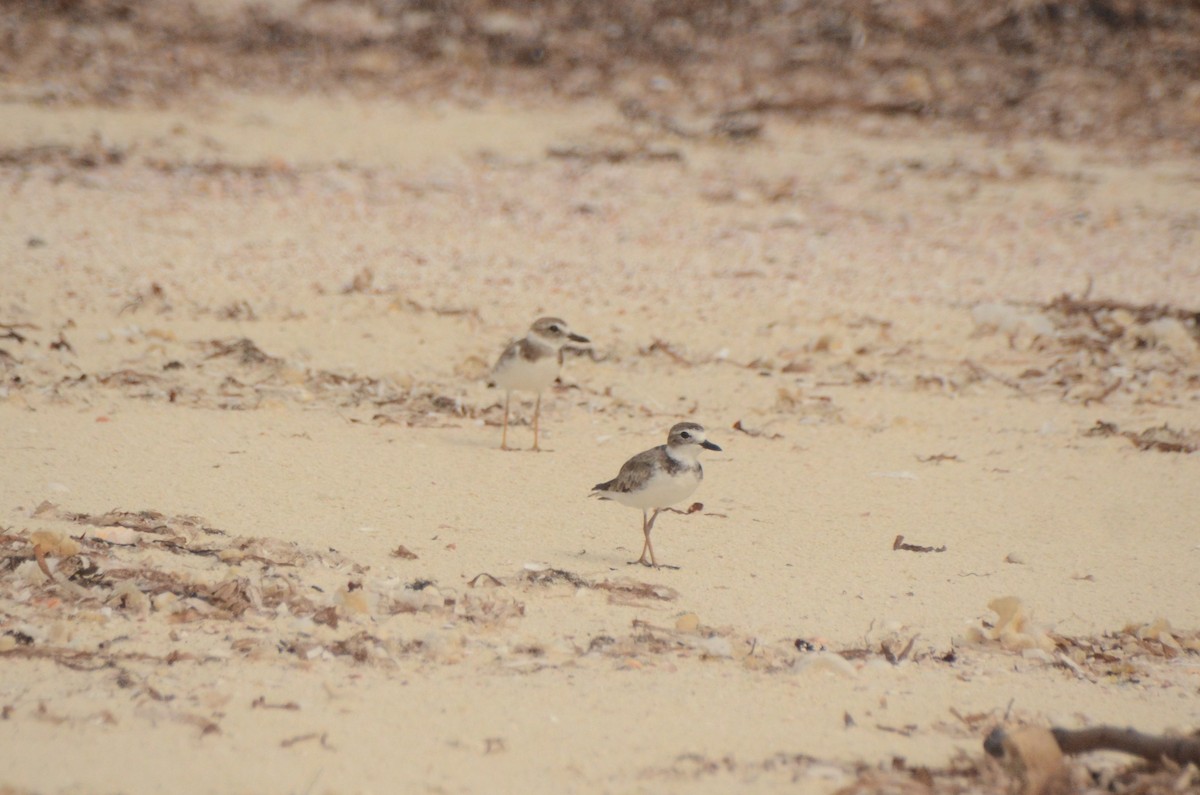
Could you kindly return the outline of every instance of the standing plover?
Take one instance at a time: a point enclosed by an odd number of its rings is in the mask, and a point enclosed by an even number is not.
[[[685,499],[693,493],[703,478],[703,472],[698,457],[701,448],[717,451],[722,449],[707,439],[704,428],[694,422],[680,422],[669,430],[667,443],[638,454],[625,462],[616,478],[596,485],[590,496],[596,496],[643,510],[644,545],[641,556],[636,562],[648,566],[658,567],[649,535],[660,511]]]
[[[562,362],[561,348],[568,343],[589,343],[588,338],[572,332],[563,320],[555,317],[544,317],[535,321],[524,338],[512,342],[500,356],[493,368],[490,384],[505,389],[505,411],[501,449],[507,450],[507,432],[511,391],[534,391],[537,395],[533,420],[534,439],[532,450],[539,450],[538,437],[541,392],[550,386],[556,379]]]

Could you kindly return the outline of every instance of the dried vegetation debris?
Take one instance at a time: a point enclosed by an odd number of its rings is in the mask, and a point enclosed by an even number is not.
[[[33,511],[34,519],[67,528],[0,533],[0,655],[51,660],[73,668],[96,669],[131,659],[147,663],[210,662],[233,656],[259,660],[292,657],[306,662],[344,657],[356,662],[392,666],[414,656],[419,662],[454,663],[483,650],[505,668],[529,671],[528,657],[538,656],[537,669],[597,655],[631,666],[652,665],[654,655],[710,658],[751,657],[754,668],[786,665],[728,627],[718,630],[701,626],[694,614],[686,614],[672,629],[634,620],[629,633],[618,638],[594,640],[554,657],[506,641],[505,628],[525,615],[525,604],[549,587],[564,586],[605,593],[610,604],[638,607],[675,602],[680,594],[667,586],[622,578],[591,579],[566,570],[526,567],[509,579],[482,574],[457,589],[421,577],[407,582],[370,576],[369,569],[332,550],[314,550],[287,541],[231,535],[194,516],[171,516],[155,511],[112,511],[102,514],[73,513],[46,502]]]
[[[615,603],[629,604],[641,601],[660,602],[675,601],[680,595],[678,591],[665,585],[648,583],[625,577],[594,580],[589,579],[570,571],[531,564],[523,568],[518,577],[520,582],[541,586],[564,584],[577,589],[595,590],[607,593],[610,602]]]
[[[976,329],[973,356],[962,359],[961,347],[928,340],[899,340],[890,320],[846,320],[837,332],[827,331],[798,347],[794,339],[803,329],[766,327],[763,334],[794,333],[774,354],[742,354],[743,362],[724,349],[699,353],[665,339],[654,339],[636,353],[660,359],[672,367],[737,367],[765,376],[780,375],[773,404],[760,409],[778,414],[799,415],[813,422],[839,422],[843,409],[819,390],[831,386],[903,388],[952,394],[993,390],[1030,396],[1052,394],[1065,401],[1085,405],[1116,403],[1182,404],[1200,390],[1200,321],[1194,311],[1173,307],[1078,299],[1065,295],[1039,305],[985,304],[971,310]],[[498,421],[502,403],[472,404],[462,383],[450,390],[418,384],[405,376],[378,377],[298,365],[243,336],[181,342],[168,330],[130,326],[111,334],[141,352],[123,359],[117,368],[86,370],[73,342],[70,320],[54,330],[0,324],[12,352],[0,348],[0,388],[8,395],[70,403],[93,400],[92,386],[116,390],[133,399],[158,400],[198,407],[243,410],[291,405],[375,409],[349,421],[417,425],[443,424],[463,419]],[[1130,439],[1144,449],[1191,451],[1195,445],[1195,430],[1163,427]],[[162,288],[152,284],[121,311],[170,310],[171,304]],[[455,370],[466,382],[486,371],[486,362],[471,359]],[[416,311],[456,314],[473,310],[431,309],[414,304]],[[621,400],[605,393],[612,409],[624,407]],[[354,290],[374,284],[368,274]],[[744,425],[738,429],[753,435],[760,431]]]
[[[834,792],[838,795],[876,795],[880,793],[905,793],[931,795],[956,795],[970,793],[984,795],[1013,795],[1010,781],[999,765],[982,756],[971,756],[959,750],[946,766],[933,767],[910,764],[903,755],[894,755],[878,764],[836,762],[816,758],[801,752],[780,751],[762,758],[743,759],[731,753],[719,756],[697,752],[680,754],[668,763],[643,770],[640,777],[651,780],[695,781],[705,779],[727,779],[731,787],[777,782],[783,786],[803,785],[810,782],[817,790]]]
[[[935,766],[912,764],[900,753],[875,764],[838,762],[818,759],[801,752],[781,751],[762,758],[740,758],[733,754],[716,755],[697,752],[681,753],[666,763],[643,769],[638,777],[647,780],[697,781],[703,779],[728,779],[728,788],[770,782],[793,786],[812,782],[839,795],[875,795],[879,793],[907,793],[931,795],[1058,795],[1069,793],[1111,793],[1119,795],[1173,795],[1194,790],[1200,779],[1196,766],[1163,758],[1119,766],[1103,761],[1089,766],[1090,758],[1068,759],[1065,754],[1081,753],[1085,748],[1058,747],[1066,737],[1112,732],[1111,727],[1097,727],[1076,731],[1044,728],[1034,720],[1022,721],[999,715],[997,710],[964,717],[950,710],[969,727],[968,737],[977,738],[990,726],[995,727],[982,742],[986,755],[957,749],[946,764]],[[1138,737],[1155,745],[1195,747],[1198,738]],[[847,715],[847,730],[857,726]]]
[[[0,531],[0,659],[43,659],[82,672],[95,672],[142,703],[137,714],[186,722],[204,734],[220,732],[221,713],[193,694],[179,700],[152,684],[154,666],[213,663],[232,657],[309,666],[317,663],[385,666],[475,664],[513,674],[601,663],[627,670],[672,670],[680,662],[733,665],[763,674],[869,676],[873,666],[926,665],[951,666],[968,680],[980,661],[962,656],[968,647],[940,651],[918,644],[919,634],[892,631],[833,652],[804,640],[765,641],[727,626],[707,626],[691,611],[658,622],[633,617],[626,631],[575,638],[526,638],[518,628],[528,603],[559,587],[607,593],[611,601],[668,612],[681,595],[670,587],[623,578],[592,578],[564,569],[528,565],[508,578],[481,573],[457,589],[423,578],[384,581],[336,551],[310,549],[288,542],[231,535],[197,517],[150,511],[71,512],[43,502],[32,518],[75,530]],[[783,776],[795,783],[809,777],[842,782],[842,791],[1005,792],[1012,776],[986,757],[956,757],[944,768],[911,767],[899,756],[881,766],[836,764],[785,751],[755,762],[685,753],[664,767],[642,770],[642,778],[698,778],[723,774],[744,781]],[[1149,664],[1200,654],[1200,633],[1179,632],[1162,620],[1089,639],[1068,638],[1035,627],[1017,599],[991,605],[1000,617],[982,643],[1001,645],[1009,633],[1044,636],[1075,674],[1145,679],[1156,674]],[[1181,781],[1179,768],[1142,766],[1112,773],[1114,792],[1165,793]],[[873,729],[906,735],[927,730],[975,738],[1002,721],[996,710],[963,716],[951,708],[953,718],[927,727],[875,725]],[[299,710],[295,704],[271,705],[260,697],[251,707]],[[64,723],[77,718],[47,712],[47,718]],[[857,723],[847,712],[847,729]]]
[[[601,141],[593,137],[585,141],[556,143],[548,147],[547,154],[551,158],[580,161],[586,163],[613,163],[669,161],[683,161],[685,158],[682,149],[656,142],[643,135],[617,134],[608,134]]]
[[[467,403],[461,395],[450,396],[426,387],[406,386],[390,378],[299,366],[264,350],[248,336],[180,342],[171,331],[133,326],[122,331],[122,339],[131,346],[142,345],[140,354],[125,357],[120,368],[84,372],[60,329],[56,340],[48,342],[29,332],[20,341],[32,350],[50,348],[58,353],[21,358],[0,356],[3,396],[20,395],[25,401],[40,399],[61,403],[92,403],[96,386],[119,391],[128,398],[172,403],[191,407],[245,410],[292,405],[374,409],[368,420],[378,423],[401,422],[409,425],[434,424],[448,418],[474,418],[486,411]],[[162,291],[139,294],[137,304],[165,300]]]
[[[1200,343],[1200,311],[1160,304],[1135,304],[1114,300],[1100,300],[1074,297],[1064,293],[1039,308],[1053,323],[1062,339],[1083,346],[1118,346],[1129,349],[1163,348],[1181,357],[1191,357]]]
[[[422,639],[401,639],[388,621],[397,616],[424,618],[410,629],[459,623],[485,632],[523,615],[524,603],[506,593],[459,593],[426,580],[407,584],[369,578],[369,570],[333,550],[316,550],[280,540],[229,535],[192,516],[169,516],[153,511],[114,511],[99,515],[72,513],[45,502],[33,513],[37,519],[76,528],[78,535],[54,529],[0,533],[0,654],[49,659],[74,667],[95,667],[126,659],[172,663],[187,659],[202,662],[238,655],[254,659],[278,659],[281,654],[307,660],[345,656],[361,662],[394,663],[398,657],[424,650]],[[216,644],[202,640],[216,632],[224,639]],[[188,632],[189,643],[177,629],[199,627]]]
[[[118,166],[126,162],[130,153],[126,149],[104,143],[97,134],[86,146],[75,146],[67,144],[37,144],[18,148],[0,149],[0,167],[14,167],[21,170],[44,169],[65,178],[81,170],[91,170],[109,166]]]
[[[156,511],[112,511],[102,514],[74,513],[45,502],[34,511],[34,519],[76,530],[5,531],[0,538],[0,653],[52,659],[74,667],[103,665],[130,655],[145,662],[212,661],[233,655],[272,660],[288,655],[306,661],[347,657],[354,661],[395,666],[409,656],[425,662],[454,663],[482,650],[504,667],[528,671],[531,652],[508,641],[512,622],[520,621],[530,600],[544,599],[546,589],[567,588],[604,594],[609,604],[668,612],[681,595],[669,586],[626,578],[595,578],[560,569],[528,565],[509,578],[482,573],[458,588],[421,577],[407,581],[371,576],[369,569],[332,550],[314,550],[286,541],[230,535],[193,516],[170,516]],[[547,639],[538,640],[537,668],[605,658],[624,668],[654,667],[662,658],[725,659],[759,672],[826,671],[854,677],[872,663],[954,664],[955,654],[917,645],[917,634],[895,634],[836,651],[789,639],[764,640],[729,626],[707,627],[694,612],[681,612],[670,622],[633,619],[628,630],[579,640]],[[1168,659],[1200,649],[1200,639],[1159,624],[1100,639],[1077,640],[1046,635],[1051,645],[1086,667],[1135,657]],[[182,643],[176,628],[201,627]],[[217,644],[196,640],[215,633],[224,638]],[[131,642],[110,644],[118,634]]]
[[[1096,676],[1129,679],[1139,678],[1145,674],[1144,663],[1160,660],[1167,661],[1183,658],[1200,658],[1200,631],[1173,628],[1167,620],[1161,618],[1151,622],[1127,625],[1120,630],[1107,632],[1098,637],[1077,637],[1051,633],[1057,651],[1081,669]]]
[[[1157,304],[1140,305],[1114,300],[1099,300],[1087,298],[1076,298],[1068,294],[1062,294],[1044,306],[1045,310],[1067,317],[1082,317],[1103,337],[1113,340],[1128,336],[1131,329],[1136,343],[1140,345],[1148,344],[1161,337],[1152,328],[1148,331],[1143,327],[1151,327],[1167,319],[1176,320],[1200,345],[1200,311]]]
[[[1042,305],[982,304],[971,310],[978,336],[998,335],[1007,340],[1007,351],[997,351],[994,358],[1002,363],[964,361],[956,374],[940,379],[940,386],[960,390],[972,384],[992,382],[1019,393],[1057,393],[1062,400],[1087,406],[1121,398],[1138,402],[1167,402],[1184,400],[1200,388],[1200,311],[1161,305],[1138,305],[1108,300],[1079,299],[1064,294]]]
[[[1178,2],[951,3],[911,0],[883,4],[860,0],[831,5],[816,2],[655,5],[630,0],[608,3],[567,0],[533,5],[476,0],[431,6],[370,0],[270,4],[252,3],[193,4],[161,0],[131,6],[121,0],[68,0],[54,3],[8,3],[0,6],[0,68],[12,82],[37,85],[41,101],[166,102],[204,85],[373,90],[444,96],[448,83],[465,92],[548,90],[567,96],[632,95],[653,114],[710,116],[712,130],[735,138],[756,132],[764,113],[815,114],[840,111],[922,115],[995,131],[1012,130],[1069,137],[1134,136],[1143,139],[1175,138],[1199,146],[1194,76],[1200,59],[1200,8]]]
[[[1140,450],[1150,450],[1173,453],[1192,453],[1200,450],[1200,430],[1189,430],[1172,428],[1167,424],[1147,428],[1139,432],[1129,431],[1121,431],[1115,423],[1098,420],[1093,426],[1084,432],[1084,436],[1099,437],[1120,436],[1126,438]]]
[[[919,553],[941,553],[947,550],[947,545],[934,546],[913,544],[905,541],[905,536],[898,533],[893,542],[893,551],[907,551]]]
[[[894,757],[890,762],[875,766],[860,765],[846,771],[854,780],[836,791],[837,795],[866,795],[884,792],[919,793],[926,795],[1050,795],[1066,793],[1108,793],[1112,795],[1173,795],[1190,791],[1195,782],[1195,768],[1187,769],[1169,762],[1161,764],[1135,764],[1117,768],[1097,765],[1093,768],[1081,762],[1065,764],[1054,778],[1029,777],[1023,768],[1011,769],[989,757],[980,758],[960,752],[946,767],[909,766],[903,757]]]
[[[1034,619],[1033,612],[1016,596],[1007,596],[992,600],[987,607],[998,616],[995,620],[986,620],[968,630],[965,640],[970,645],[987,648],[997,648],[1060,667],[1075,677],[1092,681],[1103,679],[1137,681],[1154,675],[1153,667],[1159,663],[1185,658],[1200,660],[1200,630],[1179,630],[1164,618],[1140,624],[1130,624],[1117,631],[1108,631],[1099,636],[1085,637],[1062,635]]]

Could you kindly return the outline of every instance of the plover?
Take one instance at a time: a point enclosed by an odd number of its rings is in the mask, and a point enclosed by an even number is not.
[[[500,356],[492,370],[490,384],[505,389],[505,411],[501,449],[507,450],[507,432],[511,391],[531,391],[537,393],[533,422],[534,438],[532,450],[539,450],[538,437],[541,393],[556,380],[562,361],[562,347],[570,343],[590,343],[589,339],[570,330],[565,321],[555,317],[544,317],[535,321],[524,338],[512,342]]]
[[[717,451],[722,449],[707,439],[704,427],[694,422],[680,422],[669,430],[667,443],[638,454],[625,462],[616,478],[596,485],[590,496],[596,496],[643,510],[644,545],[641,556],[636,562],[648,566],[658,567],[649,535],[660,511],[686,499],[695,491],[704,476],[698,457],[701,448]]]

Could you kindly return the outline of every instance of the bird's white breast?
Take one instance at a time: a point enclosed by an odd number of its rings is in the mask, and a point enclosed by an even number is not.
[[[605,492],[604,496],[625,505],[645,510],[672,506],[686,499],[695,491],[701,480],[697,471],[692,469],[682,471],[672,476],[661,469],[657,469],[641,488],[627,492]]]
[[[519,357],[503,362],[492,375],[496,384],[503,389],[540,392],[548,388],[559,375],[558,356],[552,353],[532,361]]]

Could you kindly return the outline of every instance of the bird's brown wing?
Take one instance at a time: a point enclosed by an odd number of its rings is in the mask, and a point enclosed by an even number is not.
[[[665,446],[660,446],[643,452],[629,459],[621,468],[617,477],[604,483],[597,484],[592,491],[628,492],[645,483],[650,477],[658,459],[665,453]]]
[[[504,350],[498,358],[492,369],[494,372],[505,367],[521,355],[521,344],[524,340],[513,340]]]

